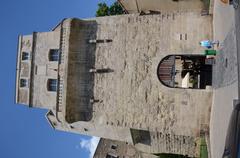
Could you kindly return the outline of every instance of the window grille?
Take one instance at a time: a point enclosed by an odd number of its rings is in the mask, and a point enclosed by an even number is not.
[[[28,87],[28,80],[26,79],[20,79],[20,87]]]
[[[49,61],[59,61],[59,50],[57,49],[51,49],[49,53]]]
[[[29,60],[30,58],[30,54],[27,52],[22,52],[22,60]]]
[[[57,90],[57,80],[55,79],[49,79],[48,82],[48,91],[51,91],[56,92]]]

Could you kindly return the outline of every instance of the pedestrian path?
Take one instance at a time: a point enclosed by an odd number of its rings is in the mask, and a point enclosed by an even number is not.
[[[226,38],[222,44],[221,44],[219,52],[216,57],[215,63],[213,67],[213,88],[216,89],[223,87],[229,86],[238,80],[238,74],[237,63],[238,65],[237,57],[236,38],[235,28],[232,28],[228,34],[227,34]]]

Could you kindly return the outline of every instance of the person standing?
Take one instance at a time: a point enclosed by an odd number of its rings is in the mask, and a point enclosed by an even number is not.
[[[208,40],[204,40],[198,43],[201,45],[201,46],[206,48],[209,49],[213,48],[215,44],[218,46],[219,46],[219,41],[212,41]]]

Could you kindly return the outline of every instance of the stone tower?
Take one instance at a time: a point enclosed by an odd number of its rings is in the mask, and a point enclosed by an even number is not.
[[[211,16],[202,16],[197,12],[164,12],[156,15],[143,15],[135,14],[82,20],[78,19],[65,19],[51,31],[40,33],[36,32],[31,35],[19,36],[16,84],[16,103],[25,104],[31,107],[50,109],[46,116],[53,128],[60,130],[127,142],[134,145],[138,150],[148,153],[174,153],[184,155],[195,156],[199,154],[197,148],[200,132],[208,130],[210,110],[212,94],[210,90],[204,89],[197,89],[171,88],[160,82],[157,73],[159,64],[167,55],[189,55],[200,54],[204,51],[198,44],[200,40],[212,38]]]

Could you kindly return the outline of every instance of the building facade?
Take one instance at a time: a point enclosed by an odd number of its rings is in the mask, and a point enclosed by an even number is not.
[[[199,0],[118,0],[119,3],[125,11],[127,13],[150,13],[150,12],[154,13],[168,11],[194,11],[203,12],[201,13],[208,11],[209,3],[210,2]]]
[[[16,84],[16,103],[27,105],[31,107],[50,109],[46,116],[53,128],[64,131],[96,136],[103,138],[122,141],[134,145],[137,150],[147,153],[173,153],[195,157],[199,155],[198,148],[198,143],[201,133],[208,131],[212,97],[212,91],[207,89],[170,88],[159,81],[157,70],[162,59],[169,55],[191,55],[202,54],[203,50],[199,45],[199,41],[212,38],[211,16],[203,16],[198,12],[165,12],[154,15],[127,15],[97,18],[84,20],[78,19],[65,19],[50,32],[35,32],[31,35],[19,36]]]
[[[131,158],[157,158],[159,157],[152,154],[144,153],[143,153],[137,150],[134,146],[135,145],[127,144],[129,143],[114,140],[104,139],[100,139],[100,140],[94,155],[93,158]]]

